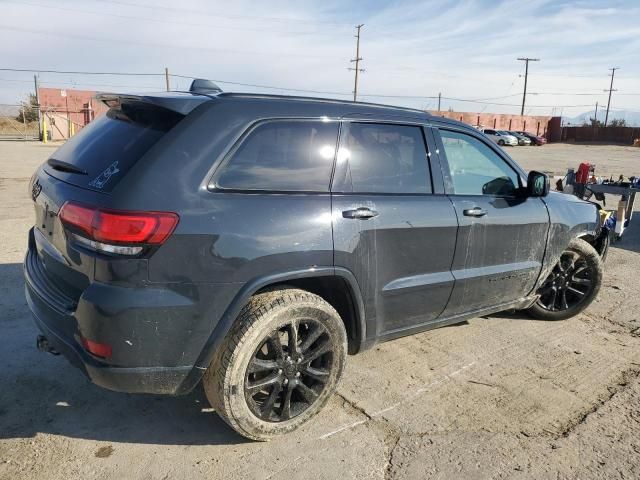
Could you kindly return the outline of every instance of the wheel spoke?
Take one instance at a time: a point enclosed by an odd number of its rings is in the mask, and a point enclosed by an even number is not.
[[[581,278],[575,278],[575,277],[571,279],[571,283],[573,283],[581,285],[590,286],[592,283],[591,279]]]
[[[281,381],[281,377],[279,373],[275,372],[275,373],[264,378],[258,380],[252,381],[246,381],[246,389],[250,391],[250,392],[254,391],[259,390],[267,386]]]
[[[553,285],[552,282],[548,282],[548,283],[542,285],[538,290],[541,295],[543,295],[549,292],[553,289]]]
[[[553,288],[552,293],[550,301],[548,305],[549,308],[550,306],[550,310],[555,310],[556,308],[557,292],[558,294],[557,289]]]
[[[315,401],[318,396],[316,392],[301,382],[298,382],[296,386],[297,389],[307,403],[311,404]]]
[[[299,348],[304,355],[307,351],[323,333],[323,329],[319,326],[315,325],[313,331],[309,332],[307,336],[302,343]]]
[[[279,330],[275,330],[267,339],[268,347],[275,353],[276,358],[280,359],[284,358],[284,354],[281,341],[280,336]]]
[[[248,367],[248,373],[254,373],[268,371],[277,369],[278,367],[277,363],[273,360],[259,359],[254,357],[250,363]]]
[[[583,265],[576,268],[573,273],[574,276],[584,271],[589,267],[585,265]]]
[[[289,383],[284,397],[281,415],[281,420],[288,420],[291,416],[291,397],[293,389],[293,384]]]
[[[310,377],[317,381],[325,384],[328,379],[330,372],[329,370],[323,369],[307,366],[304,372],[305,375]]]
[[[331,350],[330,342],[328,340],[323,343],[317,346],[307,355],[305,356],[304,361],[308,363],[313,361]]]
[[[566,290],[562,288],[560,297],[561,303],[561,307],[566,310],[567,309],[569,308],[567,301],[566,294]]]
[[[299,326],[297,321],[294,320],[288,327],[288,354],[290,355],[298,353],[298,342],[299,338],[298,331]]]
[[[273,410],[273,407],[277,399],[281,392],[283,387],[280,383],[275,383],[271,392],[268,398],[263,405],[261,409],[263,419],[269,419]]]
[[[570,286],[569,287],[568,285],[567,290],[581,297],[585,295],[585,293]]]

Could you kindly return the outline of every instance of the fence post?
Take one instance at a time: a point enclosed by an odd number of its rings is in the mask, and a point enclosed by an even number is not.
[[[43,115],[42,126],[42,141],[45,145],[48,141],[48,127],[46,119],[46,115]]]
[[[21,110],[23,119],[24,133],[24,138],[26,141],[27,137],[27,127],[26,122],[25,109],[24,104]]]
[[[39,91],[38,78],[37,74],[34,74],[34,81],[35,91],[36,105],[38,117],[38,120],[39,140],[43,138],[42,135],[42,120],[40,102],[39,95]]]

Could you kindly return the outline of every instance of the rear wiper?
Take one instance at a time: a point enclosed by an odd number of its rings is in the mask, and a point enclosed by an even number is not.
[[[87,172],[70,163],[54,159],[48,159],[47,163],[55,170],[63,172],[76,174],[87,175]]]

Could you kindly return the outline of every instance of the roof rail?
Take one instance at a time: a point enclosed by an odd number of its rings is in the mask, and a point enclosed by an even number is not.
[[[355,101],[341,99],[318,97],[275,94],[263,93],[237,92],[220,92],[218,96],[223,97],[249,98],[264,99],[278,99],[296,101],[318,102],[325,103],[339,104],[368,107],[392,109],[409,112],[424,114],[428,116],[433,116],[428,111],[418,109],[393,105],[368,102]]]

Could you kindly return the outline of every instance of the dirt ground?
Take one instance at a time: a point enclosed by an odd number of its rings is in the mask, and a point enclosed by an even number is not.
[[[626,176],[640,176],[640,148],[629,146],[570,144],[551,144],[539,147],[505,147],[508,154],[512,156],[520,165],[529,170],[533,169],[558,175],[565,175],[568,167],[576,168],[582,161],[596,165],[595,172],[597,176],[608,177],[613,176],[616,180],[621,173]]]
[[[58,479],[277,478],[433,478],[640,479],[640,284],[635,280],[640,264],[640,215],[609,254],[603,288],[597,301],[583,314],[564,322],[537,322],[520,313],[504,313],[386,343],[357,356],[350,357],[339,390],[322,413],[301,431],[266,444],[247,442],[220,421],[207,404],[201,388],[184,397],[118,394],[92,385],[62,358],[40,353],[35,348],[36,331],[24,300],[21,266],[33,213],[27,190],[28,176],[54,149],[36,143],[0,142],[0,399],[0,479]],[[633,174],[640,160],[640,150],[629,147],[552,145],[508,149],[525,167],[560,172],[582,160],[591,160],[609,174]]]

